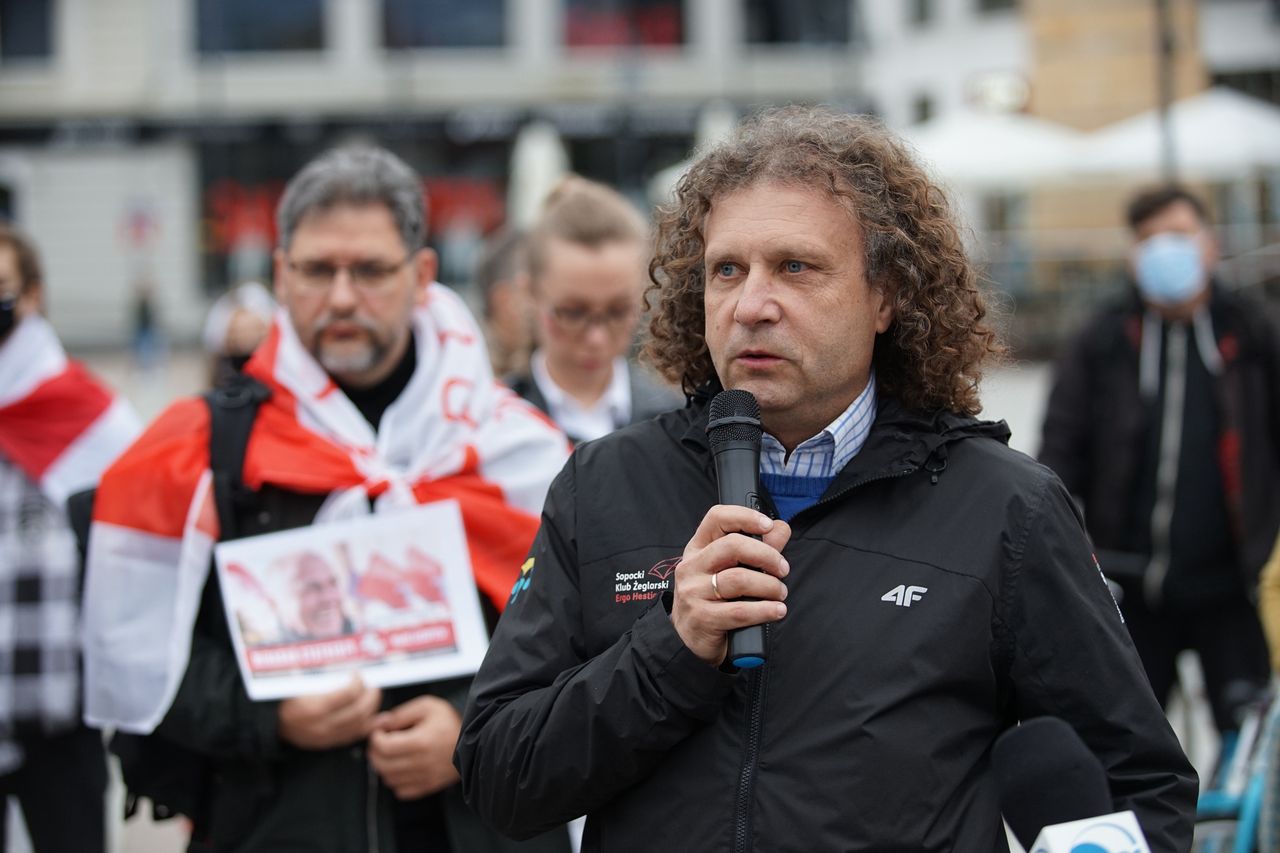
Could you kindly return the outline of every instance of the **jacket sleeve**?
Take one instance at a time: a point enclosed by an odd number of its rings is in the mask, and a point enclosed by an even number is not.
[[[514,838],[526,838],[594,810],[646,776],[669,749],[718,714],[733,678],[697,658],[680,640],[663,605],[652,606],[612,645],[592,657],[585,649],[574,526],[575,510],[574,455],[551,489],[526,575],[517,585],[473,685],[455,758],[467,802],[485,819]]]
[[[1089,364],[1087,335],[1080,335],[1072,341],[1054,366],[1051,390],[1046,406],[1038,459],[1058,474],[1071,495],[1082,501],[1089,493],[1089,462],[1093,457],[1091,445],[1096,429],[1096,420],[1093,416],[1093,402],[1096,396]]]
[[[1012,534],[1001,599],[1015,647],[1011,667],[1015,710],[1019,720],[1051,715],[1070,723],[1105,767],[1116,811],[1133,809],[1153,851],[1182,851],[1190,848],[1197,790],[1197,778],[1151,690],[1120,613],[1097,566],[1079,516],[1058,480],[1044,471],[1044,480],[1026,508],[1026,523]]]
[[[281,749],[277,727],[277,702],[254,702],[247,695],[234,654],[226,637],[216,630],[214,620],[225,620],[216,575],[211,570],[196,621],[188,665],[171,706],[157,728],[156,733],[191,750],[220,759],[233,758],[269,760],[279,756]]]

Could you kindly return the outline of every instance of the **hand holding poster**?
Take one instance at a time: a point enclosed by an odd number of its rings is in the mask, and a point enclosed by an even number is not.
[[[248,694],[255,701],[337,690],[357,671],[367,685],[384,686],[436,680],[475,673],[483,657],[488,641],[472,574],[459,508],[449,500],[388,514],[219,543],[215,548],[215,561],[235,651]]]

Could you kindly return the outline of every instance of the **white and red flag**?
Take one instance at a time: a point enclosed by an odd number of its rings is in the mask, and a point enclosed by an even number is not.
[[[417,366],[407,387],[382,416],[377,432],[299,342],[287,315],[279,311],[272,331],[244,370],[273,391],[259,411],[246,450],[242,481],[254,490],[268,484],[295,492],[329,495],[316,518],[318,524],[379,512],[441,500],[455,500],[460,508],[477,588],[499,607],[504,605],[534,536],[546,490],[570,453],[567,441],[551,421],[493,379],[481,333],[459,297],[436,283],[413,321]],[[105,475],[96,501],[87,572],[85,624],[86,721],[145,734],[158,724],[171,704],[188,661],[192,629],[219,532],[208,467],[209,417],[204,401],[194,398],[173,404]]]
[[[69,495],[96,484],[101,473],[135,438],[141,426],[131,407],[78,363],[68,359],[52,328],[44,318],[36,314],[23,320],[0,349],[0,454],[26,474],[55,505],[61,506]]]

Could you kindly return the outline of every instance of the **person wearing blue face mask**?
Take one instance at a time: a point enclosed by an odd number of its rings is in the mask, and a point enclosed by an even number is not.
[[[1139,242],[1132,252],[1133,273],[1141,296],[1159,312],[1169,315],[1193,312],[1202,305],[1207,294],[1208,277],[1206,269],[1207,255],[1213,254],[1213,244],[1200,232],[1189,234],[1172,231],[1160,231]],[[1187,208],[1175,208],[1184,212],[1177,218],[1185,218]]]
[[[1224,733],[1237,728],[1236,711],[1266,686],[1269,672],[1266,648],[1255,607],[1259,571],[1269,555],[1280,526],[1280,339],[1262,304],[1242,293],[1227,290],[1212,274],[1218,255],[1203,202],[1182,187],[1170,186],[1141,193],[1129,203],[1128,220],[1135,240],[1128,261],[1134,287],[1123,299],[1099,311],[1058,360],[1043,428],[1040,460],[1057,472],[1081,506],[1103,571],[1120,586],[1120,605],[1157,697],[1165,702],[1177,678],[1176,655],[1188,647],[1198,652],[1216,725]]]

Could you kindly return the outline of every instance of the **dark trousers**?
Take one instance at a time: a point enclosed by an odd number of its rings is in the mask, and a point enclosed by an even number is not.
[[[1270,673],[1267,647],[1256,610],[1243,596],[1192,610],[1164,608],[1153,610],[1146,604],[1140,591],[1126,588],[1121,608],[1156,697],[1163,705],[1168,702],[1171,690],[1177,679],[1176,658],[1181,651],[1191,649],[1198,654],[1216,727],[1221,732],[1239,729],[1237,714],[1241,706],[1258,697],[1268,684]]]
[[[107,781],[105,754],[100,732],[82,726],[67,733],[51,736],[22,737],[18,740],[25,754],[23,763],[17,770],[0,778],[0,792],[7,807],[8,797],[17,797],[35,853],[102,853],[105,849],[105,796]],[[7,818],[0,813],[0,851],[7,849]]]

